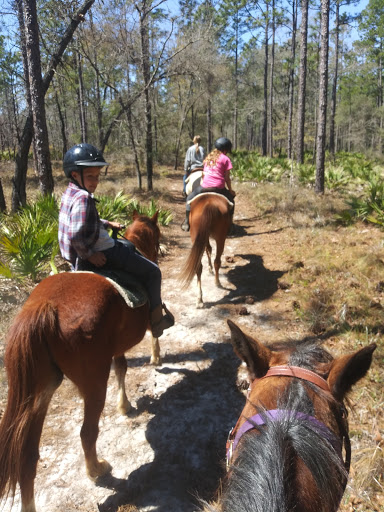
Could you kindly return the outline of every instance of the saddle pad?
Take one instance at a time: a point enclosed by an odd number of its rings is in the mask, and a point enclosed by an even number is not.
[[[148,295],[144,287],[134,275],[125,273],[118,270],[100,270],[94,271],[76,271],[76,273],[92,273],[100,275],[106,278],[117,290],[130,308],[137,308],[142,306],[148,302]]]
[[[232,208],[233,204],[235,204],[230,201],[222,194],[215,192],[203,192],[190,199],[192,200],[187,201],[188,204],[192,204],[196,199],[204,195],[213,195],[221,197],[225,199]]]

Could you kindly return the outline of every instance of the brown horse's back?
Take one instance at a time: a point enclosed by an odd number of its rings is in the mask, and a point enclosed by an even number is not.
[[[41,303],[49,303],[57,312],[60,329],[58,335],[61,340],[47,338],[47,342],[54,361],[65,375],[76,382],[76,372],[84,372],[80,367],[91,350],[93,361],[98,358],[104,361],[110,360],[115,356],[121,355],[130,348],[141,341],[145,333],[147,324],[148,306],[132,309],[128,307],[118,292],[111,283],[101,276],[90,273],[62,273],[43,280],[34,290],[24,306],[33,310]],[[129,329],[129,337],[123,334]]]

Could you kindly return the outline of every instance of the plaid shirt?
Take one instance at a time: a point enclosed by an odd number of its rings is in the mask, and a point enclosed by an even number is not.
[[[58,235],[60,248],[62,256],[74,266],[76,262],[76,258],[87,259],[95,252],[93,248],[99,237],[100,228],[100,224],[108,225],[107,221],[100,220],[96,207],[93,195],[80,188],[74,183],[70,182],[62,197],[59,218],[59,230]]]

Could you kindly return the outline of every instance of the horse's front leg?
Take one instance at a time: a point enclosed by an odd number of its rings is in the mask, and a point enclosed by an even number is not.
[[[152,352],[150,362],[150,364],[157,366],[161,366],[162,364],[161,360],[160,351],[159,341],[157,337],[152,336]]]
[[[198,291],[196,308],[202,308],[204,307],[202,294],[202,290],[201,279],[202,271],[203,267],[201,261],[196,272],[197,280],[197,285]]]
[[[125,387],[125,379],[127,368],[127,362],[125,356],[114,357],[115,376],[116,375],[118,386],[117,403],[117,407],[118,411],[121,415],[125,415],[131,410],[132,406],[127,397]]]

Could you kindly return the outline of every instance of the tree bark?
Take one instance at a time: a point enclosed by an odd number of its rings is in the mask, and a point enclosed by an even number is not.
[[[30,88],[31,110],[32,111],[36,161],[41,193],[45,195],[53,192],[54,187],[49,147],[48,133],[46,119],[44,96],[42,85],[42,78],[40,54],[39,41],[39,31],[37,17],[36,4],[36,0],[24,0],[23,6],[24,18],[25,43],[28,67],[28,75]]]
[[[141,68],[144,81],[144,84],[150,84],[150,66],[149,43],[149,16],[151,0],[143,0],[141,8],[137,6],[136,7],[139,13],[140,19],[141,60]],[[149,87],[146,87],[144,91],[145,116],[146,120],[146,159],[147,181],[147,190],[149,191],[153,190],[153,151],[152,128],[152,117]]]
[[[316,150],[316,169],[315,192],[319,194],[324,194],[324,182],[325,172],[324,168],[325,158],[326,126],[327,100],[328,78],[328,62],[329,40],[329,4],[330,0],[321,0],[321,42],[319,72],[319,95],[318,118],[318,126]]]
[[[275,48],[275,32],[276,28],[275,11],[275,0],[272,0],[272,33],[271,56],[270,70],[269,85],[269,103],[268,116],[269,120],[268,125],[268,151],[271,158],[273,157],[273,90],[274,70]]]
[[[334,74],[332,88],[331,110],[330,115],[330,126],[329,145],[329,149],[330,153],[334,158],[336,149],[335,144],[335,122],[336,110],[337,90],[338,72],[339,50],[339,39],[340,27],[339,4],[339,0],[336,0],[335,35],[335,61]]]
[[[4,191],[3,190],[1,178],[0,179],[0,212],[5,213],[6,211],[6,203],[4,195]]]
[[[269,0],[267,0],[266,5],[265,33],[265,47],[264,70],[264,93],[263,114],[262,137],[262,155],[265,156],[267,155],[267,136],[268,114],[268,54],[269,56],[268,47],[269,18]]]
[[[298,95],[298,110],[297,129],[296,152],[297,163],[304,163],[304,138],[305,116],[306,90],[307,57],[308,20],[308,0],[301,0],[301,17],[300,40],[301,49],[300,54],[299,76]]]
[[[292,46],[291,51],[291,61],[289,77],[289,88],[288,99],[289,103],[288,122],[288,143],[287,152],[288,158],[293,158],[292,141],[293,108],[294,102],[294,71],[295,67],[296,45],[297,18],[297,0],[292,0],[292,37],[291,42]]]
[[[12,181],[13,185],[12,190],[12,211],[16,211],[21,206],[26,205],[26,179],[28,164],[28,155],[33,135],[33,131],[32,114],[30,113],[27,118],[24,126],[19,145],[15,160],[15,173]],[[80,22],[84,21],[84,16],[91,7],[95,0],[87,0],[81,7],[76,14],[71,20],[55,52],[51,58],[47,71],[42,82],[42,89],[44,96],[50,85],[57,67],[69,43],[72,39],[74,33]]]

